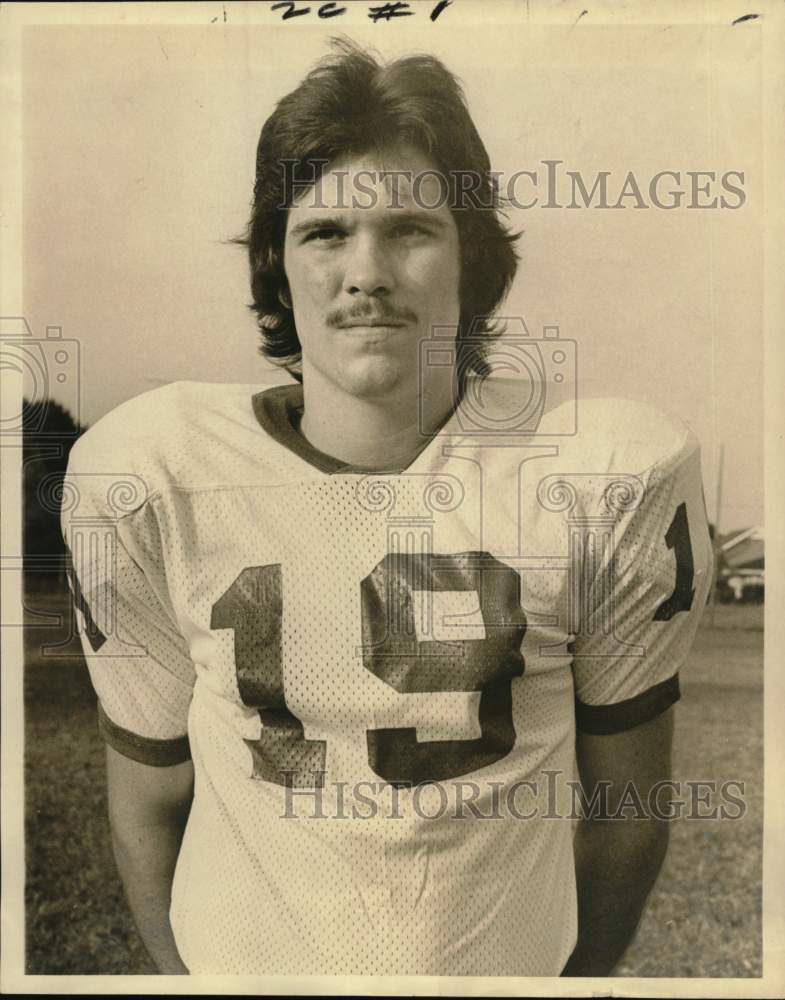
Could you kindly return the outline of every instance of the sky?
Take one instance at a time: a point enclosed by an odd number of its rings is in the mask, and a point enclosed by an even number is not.
[[[346,25],[343,30],[357,41],[372,43],[385,58],[423,50],[439,56],[462,79],[472,115],[496,169],[506,178],[523,169],[536,173],[539,188],[519,187],[522,198],[539,192],[540,205],[509,210],[509,223],[521,232],[519,271],[502,314],[523,318],[533,339],[550,325],[576,344],[581,393],[651,401],[686,420],[702,441],[704,482],[710,519],[715,521],[718,455],[725,451],[720,530],[727,531],[762,522],[762,214],[760,61],[757,35],[696,26],[555,28],[530,26],[450,25],[446,16],[425,35],[418,24]],[[327,48],[334,25],[265,26],[36,27],[26,29],[23,53],[23,299],[21,310],[38,342],[59,327],[69,376],[51,392],[89,424],[126,399],[173,380],[266,382],[270,371],[258,354],[243,250],[227,242],[243,230],[250,205],[256,140],[263,120]],[[569,188],[561,190],[562,207],[542,208],[548,161],[560,160],[560,177],[577,170],[590,188],[598,171],[608,171],[609,201],[615,201],[630,171],[644,193],[658,171],[677,171],[685,196],[677,208],[634,207],[634,196],[621,209],[567,208]],[[690,171],[714,171],[710,194],[741,202],[719,186],[723,173],[743,171],[743,203],[737,208],[692,208]],[[51,336],[42,350],[50,360],[58,347]]]

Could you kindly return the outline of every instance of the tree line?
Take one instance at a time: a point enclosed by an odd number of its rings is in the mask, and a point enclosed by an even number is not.
[[[67,467],[70,450],[76,440],[88,428],[79,424],[65,407],[51,399],[36,401],[24,399],[22,413],[23,455],[23,548],[26,583],[34,575],[59,576],[64,563],[65,549],[60,527],[59,506],[56,502]]]

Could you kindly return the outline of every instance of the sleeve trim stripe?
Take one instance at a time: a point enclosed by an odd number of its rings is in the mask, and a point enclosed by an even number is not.
[[[171,739],[159,739],[143,737],[119,726],[111,720],[99,703],[98,708],[98,727],[103,738],[113,749],[127,758],[143,764],[154,766],[171,766],[185,762],[191,758],[188,735]]]
[[[630,729],[649,721],[662,713],[680,698],[679,674],[675,675],[632,698],[609,705],[592,705],[584,703],[576,698],[576,725],[580,731],[593,735],[610,735]]]

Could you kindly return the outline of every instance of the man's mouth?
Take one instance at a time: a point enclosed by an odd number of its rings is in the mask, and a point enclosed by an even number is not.
[[[336,329],[349,332],[355,331],[359,334],[376,332],[381,333],[386,331],[390,333],[417,324],[417,318],[413,311],[403,307],[397,309],[389,307],[369,310],[351,307],[338,309],[326,316],[327,324]]]
[[[406,322],[400,319],[384,317],[359,317],[346,320],[337,324],[340,329],[365,329],[372,328],[391,329],[400,328],[406,325]]]

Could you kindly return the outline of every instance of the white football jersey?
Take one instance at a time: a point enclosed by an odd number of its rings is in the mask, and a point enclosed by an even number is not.
[[[194,758],[195,796],[175,874],[171,920],[181,957],[193,973],[558,976],[576,941],[576,906],[570,797],[576,725],[592,733],[616,733],[656,717],[678,698],[678,678],[710,586],[711,560],[696,441],[687,429],[646,405],[617,400],[580,400],[576,434],[543,434],[478,431],[461,406],[405,470],[367,473],[314,450],[298,432],[302,388],[177,383],[136,398],[101,420],[72,449],[62,514],[85,653],[98,696],[100,729],[113,748],[138,762],[166,766]],[[487,414],[509,397],[510,385],[489,379],[482,393]]]

